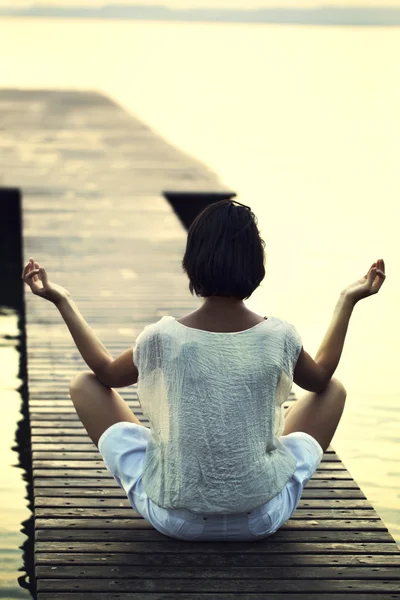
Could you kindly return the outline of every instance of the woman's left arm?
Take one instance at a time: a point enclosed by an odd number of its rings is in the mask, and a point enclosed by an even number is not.
[[[54,303],[64,320],[83,359],[99,380],[108,387],[124,387],[136,383],[138,378],[138,371],[133,361],[133,347],[124,351],[115,361],[84,319],[68,291],[64,288],[50,282],[45,269],[41,267],[31,259],[24,269],[22,278],[31,288],[33,293],[42,297]]]
[[[60,313],[69,329],[77,347],[86,363],[100,381],[105,385],[109,387],[123,387],[137,383],[138,371],[133,361],[133,348],[124,351],[115,361],[84,319],[72,298],[68,297],[59,301],[56,305]]]

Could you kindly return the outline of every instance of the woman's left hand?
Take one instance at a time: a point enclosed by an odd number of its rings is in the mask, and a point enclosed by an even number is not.
[[[62,299],[69,298],[71,296],[69,291],[62,287],[49,281],[48,276],[44,268],[41,266],[31,258],[24,268],[22,274],[23,281],[28,284],[34,294],[46,299],[57,305]]]

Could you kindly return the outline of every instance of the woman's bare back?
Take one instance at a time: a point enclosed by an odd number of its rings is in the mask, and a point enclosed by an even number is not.
[[[267,318],[257,314],[247,309],[239,309],[235,311],[229,311],[225,309],[223,312],[209,312],[199,309],[178,319],[176,321],[188,327],[218,333],[232,333],[242,331],[253,327]]]

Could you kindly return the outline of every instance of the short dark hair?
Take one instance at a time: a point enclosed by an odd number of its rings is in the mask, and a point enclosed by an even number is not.
[[[216,296],[234,296],[243,300],[249,298],[265,277],[264,254],[265,242],[261,237],[258,229],[256,217],[249,207],[232,200],[224,199],[208,206],[194,219],[188,230],[186,249],[182,262],[183,271],[189,276],[189,291],[201,297]]]

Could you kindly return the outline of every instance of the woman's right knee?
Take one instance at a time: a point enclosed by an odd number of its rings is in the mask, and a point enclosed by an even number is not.
[[[309,392],[301,397],[298,401],[294,403],[292,410],[285,420],[283,435],[298,431],[303,431],[313,436],[319,443],[325,452],[329,445],[337,427],[344,409],[347,392],[342,382],[336,377],[332,377],[327,386],[322,392]]]

